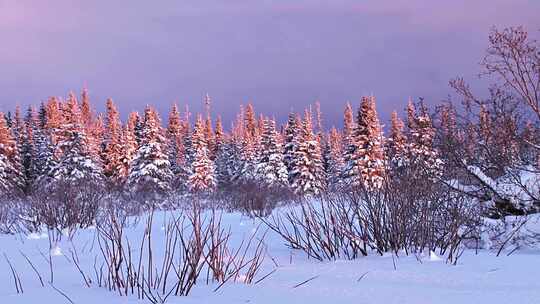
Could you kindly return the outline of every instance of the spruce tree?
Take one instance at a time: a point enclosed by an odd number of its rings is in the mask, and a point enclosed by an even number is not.
[[[407,165],[407,158],[408,154],[407,143],[407,139],[404,133],[404,124],[395,111],[393,111],[391,115],[391,124],[390,135],[387,142],[386,147],[387,159],[388,157],[390,168],[393,170],[401,168]]]
[[[194,157],[192,165],[191,174],[189,177],[189,188],[191,192],[196,193],[212,192],[217,185],[215,177],[214,164],[208,154],[208,147],[205,136],[205,126],[202,117],[199,115],[196,120],[195,127],[192,137],[192,146],[194,153]]]
[[[171,189],[171,184],[173,177],[168,156],[166,152],[167,146],[167,142],[161,129],[159,117],[153,108],[147,106],[145,110],[144,121],[141,128],[141,142],[136,155],[131,164],[127,181],[126,188],[131,194],[147,203],[152,203],[156,200],[160,199],[167,195]]]
[[[283,155],[282,146],[279,140],[279,136],[275,128],[275,121],[271,119],[265,119],[263,123],[263,130],[261,138],[259,157],[257,165],[257,181],[262,183],[270,187],[279,186],[286,186],[288,183],[288,174],[287,169],[283,161]]]
[[[0,195],[6,197],[12,197],[21,194],[24,186],[24,177],[23,172],[20,171],[20,163],[19,152],[17,148],[17,144],[10,129],[7,124],[4,113],[0,113]]]
[[[353,187],[363,186],[368,190],[380,188],[382,186],[385,164],[383,146],[383,141],[381,128],[375,107],[375,97],[363,97],[361,103],[357,118],[357,123],[353,132],[346,161],[346,165],[343,176],[347,185]]]
[[[103,156],[104,174],[109,177],[113,185],[117,186],[122,183],[124,177],[123,166],[124,168],[123,150],[122,146],[126,144],[122,139],[123,132],[119,115],[115,105],[112,99],[108,99],[106,105],[106,129],[105,134]]]
[[[438,177],[442,172],[442,160],[440,159],[438,151],[435,149],[434,144],[435,130],[432,124],[432,120],[423,103],[420,103],[420,111],[416,111],[416,106],[411,102],[409,102],[408,109],[408,118],[409,144],[408,142],[409,159],[411,163],[417,171],[417,176],[424,176],[430,179]]]
[[[341,174],[343,170],[344,166],[342,144],[342,138],[340,133],[334,126],[330,131],[325,147],[326,148],[325,155],[326,168],[325,169],[327,178],[327,182],[329,190],[338,190],[341,186]]]
[[[300,135],[301,123],[299,117],[295,112],[290,112],[288,117],[288,121],[285,128],[284,141],[284,163],[288,171],[289,176],[289,180],[291,180],[291,173],[293,170],[295,154],[297,150],[298,146],[298,136]]]
[[[62,106],[63,112],[63,122],[60,126],[58,139],[55,150],[59,153],[58,162],[47,174],[41,185],[47,189],[55,190],[57,186],[79,187],[83,184],[101,187],[104,181],[101,169],[92,158],[88,143],[88,139],[83,126],[79,106],[76,99],[71,95],[66,104]]]
[[[323,162],[320,145],[313,133],[311,113],[306,110],[300,133],[296,138],[295,143],[297,149],[294,155],[293,168],[290,173],[291,179],[291,187],[295,193],[306,196],[315,195],[319,195],[325,190],[326,184],[324,172]]]
[[[172,184],[173,189],[176,191],[183,191],[187,189],[187,179],[189,170],[186,169],[187,164],[186,164],[184,144],[184,126],[182,121],[176,104],[173,105],[169,113],[169,120],[167,129],[167,133],[169,140],[168,155],[174,177]]]

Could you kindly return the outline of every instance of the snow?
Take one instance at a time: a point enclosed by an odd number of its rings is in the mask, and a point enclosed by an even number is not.
[[[307,258],[301,251],[291,251],[275,233],[262,229],[256,230],[260,222],[236,213],[224,213],[222,223],[231,228],[233,245],[239,243],[242,237],[248,237],[255,232],[261,235],[267,233],[265,241],[267,255],[262,268],[254,282],[275,269],[274,273],[257,284],[244,284],[240,278],[236,283],[227,283],[215,293],[216,284],[207,285],[202,279],[188,297],[170,297],[166,303],[308,303],[312,304],[325,303],[477,303],[508,303],[509,299],[516,303],[540,303],[540,250],[517,251],[508,256],[504,254],[498,257],[491,251],[482,250],[478,252],[467,250],[455,266],[445,263],[445,258],[434,252],[427,252],[423,255],[411,256],[387,254],[383,256],[372,255],[351,261],[318,262]],[[20,276],[24,293],[17,294],[14,287],[11,271],[7,262],[0,262],[0,303],[68,303],[67,299],[49,285],[49,259],[50,241],[43,232],[29,235],[0,235],[0,247]],[[100,254],[96,239],[97,229],[88,229],[75,232],[72,241],[65,237],[50,250],[54,273],[53,286],[64,293],[77,304],[104,303],[150,303],[139,300],[134,296],[123,297],[102,287],[98,287],[93,272],[94,261]],[[153,242],[156,246],[164,242],[164,231],[160,229],[172,214],[168,212],[158,212],[154,217]],[[126,228],[126,237],[134,244],[144,232],[144,218]],[[77,252],[81,268],[92,280],[91,287],[87,288],[73,261],[73,252]],[[42,287],[37,276],[21,252],[33,263],[43,278],[45,287]],[[156,249],[156,259],[161,253]]]

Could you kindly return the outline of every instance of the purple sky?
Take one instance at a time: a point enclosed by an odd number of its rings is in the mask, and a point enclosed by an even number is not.
[[[447,85],[448,79],[461,74],[477,85],[478,63],[487,44],[487,34],[491,26],[523,25],[536,34],[540,28],[540,0],[456,0],[448,1],[418,0],[367,1],[337,0],[164,0],[157,1],[111,0],[76,1],[72,0],[0,0],[0,111],[12,110],[15,104],[37,103],[52,95],[65,96],[69,90],[79,90],[86,83],[94,103],[102,109],[105,98],[112,97],[124,114],[132,110],[142,110],[146,103],[156,105],[161,112],[167,111],[173,101],[190,104],[194,112],[201,109],[203,95],[208,91],[213,101],[213,111],[221,113],[227,121],[234,115],[240,103],[253,102],[257,110],[283,119],[291,108],[298,110],[319,99],[328,124],[340,123],[344,104],[348,100],[356,104],[362,95],[373,94],[378,98],[378,111],[386,119],[392,109],[402,110],[408,97],[424,96],[429,102],[438,102],[451,92]]]

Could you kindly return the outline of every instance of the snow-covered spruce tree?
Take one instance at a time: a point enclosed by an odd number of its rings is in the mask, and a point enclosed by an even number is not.
[[[292,177],[291,173],[293,169],[295,154],[298,148],[298,137],[302,128],[302,124],[299,116],[296,113],[292,112],[288,116],[288,120],[285,128],[284,135],[284,163],[287,169],[289,177],[290,182]]]
[[[391,124],[390,135],[387,140],[386,147],[386,152],[389,166],[391,170],[396,170],[402,168],[407,165],[407,158],[408,154],[407,139],[404,133],[404,124],[395,111],[393,111],[391,115]]]
[[[215,163],[216,169],[216,177],[218,182],[218,186],[221,190],[225,190],[233,185],[242,165],[242,148],[243,134],[242,136],[243,124],[242,119],[237,119],[237,121],[232,124],[232,130],[230,136],[223,136],[223,138],[218,146]],[[219,131],[218,127],[215,131]]]
[[[0,196],[5,197],[13,197],[21,194],[24,186],[24,177],[23,172],[20,171],[21,165],[20,166],[19,152],[17,148],[17,144],[10,129],[8,128],[4,113],[0,113]]]
[[[209,95],[210,94],[206,94],[204,99],[206,114],[206,118],[204,122],[205,124],[204,130],[206,143],[207,143],[208,151],[208,155],[213,161],[215,158],[215,150],[216,150],[214,134],[212,123],[211,112],[211,99]]]
[[[45,109],[46,118],[45,119],[45,125],[44,129],[50,138],[51,142],[55,147],[61,136],[61,128],[63,123],[64,117],[62,114],[61,104],[57,97],[51,97],[46,104]]]
[[[83,185],[97,187],[103,186],[103,177],[101,168],[96,163],[93,159],[88,146],[88,139],[82,124],[80,110],[76,99],[71,95],[66,104],[62,105],[63,115],[63,121],[59,128],[58,137],[56,144],[56,150],[58,154],[58,163],[46,174],[45,178],[40,181],[40,185],[46,191],[50,191],[55,192],[56,190],[65,191],[65,187],[72,188],[82,187]]]
[[[81,121],[88,140],[88,148],[93,160],[101,166],[104,167],[102,162],[106,161],[104,153],[105,145],[105,133],[106,135],[105,125],[108,121],[109,117],[107,117],[107,122],[104,124],[104,119],[101,114],[96,117],[94,116],[94,112],[91,105],[88,90],[84,87],[81,94]]]
[[[279,135],[276,131],[275,122],[273,119],[266,118],[263,123],[263,127],[256,171],[257,173],[257,181],[268,187],[283,187],[288,185],[288,174],[287,169],[283,161],[283,155],[282,146],[279,140]]]
[[[349,155],[346,160],[345,170],[343,175],[346,185],[354,188],[359,187],[363,187],[368,190],[381,188],[385,171],[385,164],[382,132],[381,128],[375,107],[375,97],[370,97],[363,97],[361,103],[357,118],[357,123],[352,135],[352,143],[348,149]]]
[[[176,104],[173,105],[169,113],[169,119],[167,129],[167,136],[169,140],[168,153],[172,171],[174,176],[172,184],[173,191],[180,192],[187,190],[187,182],[190,170],[186,169],[187,165],[186,161],[184,143],[184,126],[182,121]]]
[[[39,188],[40,183],[46,179],[47,175],[58,164],[58,160],[55,154],[55,146],[52,141],[52,137],[50,135],[45,129],[41,128],[36,128],[34,135],[35,157],[32,163],[33,168],[32,170],[35,175],[34,183],[30,188],[35,189]]]
[[[160,118],[154,109],[147,105],[144,115],[144,120],[141,130],[141,142],[136,155],[131,164],[125,188],[134,198],[143,202],[153,204],[157,200],[163,199],[168,194],[171,189],[171,184],[173,177],[167,153],[167,141],[161,129]]]
[[[118,170],[114,175],[118,178],[119,185],[123,185],[128,177],[130,167],[133,160],[136,154],[138,149],[138,145],[135,136],[134,130],[135,126],[133,120],[128,120],[127,124],[125,124],[122,130],[121,139],[122,146],[121,144],[120,158]]]
[[[327,137],[324,154],[325,168],[327,180],[328,189],[333,191],[338,190],[341,186],[341,175],[343,171],[344,166],[342,146],[342,140],[340,132],[334,127],[333,127]]]
[[[24,120],[24,129],[23,133],[20,154],[21,152],[21,160],[24,171],[26,182],[26,191],[30,190],[30,187],[37,176],[33,166],[37,156],[37,152],[35,142],[35,134],[39,126],[39,121],[38,115],[34,107],[30,106],[27,110]]]
[[[219,114],[216,120],[216,125],[214,135],[214,146],[213,155],[217,157],[217,152],[223,144],[225,144],[226,139],[226,135],[223,128],[221,116]]]
[[[126,143],[122,141],[123,132],[119,115],[113,100],[109,98],[106,103],[106,126],[103,146],[104,146],[102,157],[103,161],[104,173],[110,180],[113,187],[117,187],[122,184],[125,172],[122,170],[124,166],[123,152],[123,147]]]
[[[88,138],[89,151],[92,158],[96,163],[103,167],[104,140],[105,132],[105,127],[104,116],[100,113],[94,121],[87,134]]]
[[[434,147],[434,142],[435,130],[428,112],[424,105],[420,103],[420,113],[417,113],[416,107],[410,100],[407,108],[408,116],[408,137],[409,141],[408,146],[409,156],[408,156],[411,167],[412,165],[418,172],[415,174],[431,178],[430,179],[438,177],[442,174],[442,167],[443,163],[439,156],[438,152]]]
[[[94,115],[90,101],[88,90],[84,87],[81,94],[81,120],[86,132],[91,127],[94,122]]]
[[[199,115],[196,120],[195,127],[192,137],[192,147],[194,151],[194,157],[192,165],[191,174],[189,177],[189,183],[188,183],[190,191],[194,193],[205,193],[212,192],[215,188],[217,183],[216,182],[214,164],[208,154],[208,148],[205,136],[205,126],[202,117]]]
[[[296,138],[295,143],[297,149],[294,155],[293,167],[290,173],[291,181],[290,185],[292,189],[296,194],[306,196],[319,195],[325,190],[326,184],[321,149],[316,137],[313,133],[311,113],[306,109],[300,133]]]
[[[260,133],[258,129],[254,110],[252,105],[248,104],[245,111],[242,138],[242,147],[241,168],[237,173],[235,180],[240,183],[253,182],[256,178],[256,169],[258,157],[260,138]]]
[[[351,104],[347,102],[344,113],[343,123],[342,140],[343,147],[344,153],[349,148],[352,143],[352,138],[355,127],[353,110]]]

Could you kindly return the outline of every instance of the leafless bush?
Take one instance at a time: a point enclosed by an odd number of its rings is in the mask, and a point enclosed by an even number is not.
[[[291,248],[303,250],[307,255],[318,260],[353,259],[374,252],[380,254],[391,252],[397,255],[403,250],[405,254],[418,253],[424,251],[437,251],[448,256],[448,262],[454,262],[458,259],[462,249],[461,242],[466,239],[477,237],[480,220],[478,209],[472,208],[464,198],[450,194],[444,189],[425,189],[426,185],[409,185],[403,188],[405,179],[400,182],[388,178],[383,187],[375,190],[355,189],[304,203],[297,207],[291,207],[281,214],[276,214],[267,219],[262,219],[268,226],[282,236]]]
[[[10,199],[6,199],[0,203],[0,234],[10,234],[18,232],[24,229],[21,227],[20,216],[23,210],[21,201],[17,199],[17,200]]]
[[[221,216],[214,212],[202,214],[196,203],[187,214],[178,214],[168,220],[164,228],[164,244],[154,245],[152,231],[154,216],[152,210],[146,219],[144,235],[136,246],[125,236],[126,217],[120,217],[113,212],[109,213],[108,219],[102,222],[98,228],[98,243],[104,263],[101,267],[95,262],[94,269],[97,283],[117,292],[121,295],[136,294],[139,299],[146,299],[153,303],[164,303],[171,295],[180,296],[187,296],[202,275],[206,274],[206,283],[214,282],[219,284],[215,291],[229,281],[241,281],[245,283],[252,283],[260,268],[265,256],[263,238],[255,240],[256,234],[245,240],[234,250],[230,244],[231,234],[221,226]],[[156,253],[161,247],[162,253]]]
[[[65,184],[57,183],[54,188],[38,189],[33,192],[28,198],[29,202],[25,214],[25,225],[30,230],[37,231],[43,225],[52,231],[60,232],[65,229],[72,231],[78,228],[85,228],[94,225],[100,207],[107,195],[102,188],[88,183],[82,183],[78,185]]]
[[[218,202],[229,210],[236,211],[240,211],[252,217],[265,217],[271,214],[276,207],[295,201],[300,200],[288,187],[270,186],[254,181],[245,181],[230,185],[221,189],[212,199]]]

